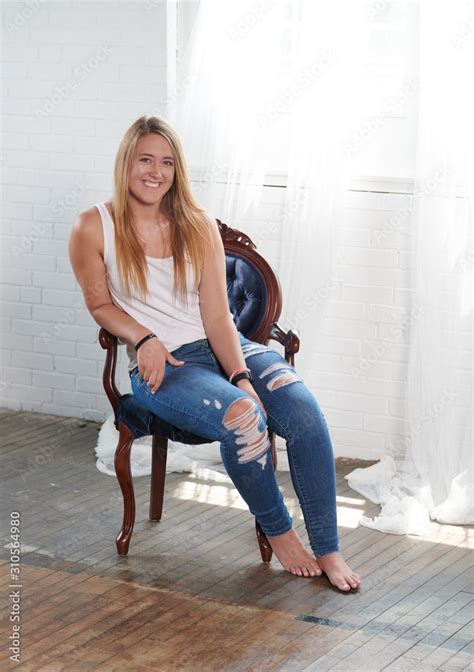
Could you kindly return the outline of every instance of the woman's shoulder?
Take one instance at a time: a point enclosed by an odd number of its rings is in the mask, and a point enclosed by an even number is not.
[[[76,222],[78,226],[84,229],[88,228],[92,229],[97,228],[101,221],[100,213],[97,207],[94,205],[89,208],[81,212],[77,215]]]
[[[72,228],[72,236],[82,244],[88,247],[93,247],[97,249],[103,254],[103,247],[104,247],[101,217],[98,208],[94,205],[78,214]]]

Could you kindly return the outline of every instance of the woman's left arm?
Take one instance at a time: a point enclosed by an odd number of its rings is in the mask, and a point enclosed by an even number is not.
[[[236,368],[247,368],[240,343],[239,335],[229,307],[227,291],[225,252],[221,236],[216,222],[213,218],[211,228],[214,244],[214,255],[212,250],[207,250],[203,266],[198,290],[201,315],[208,340],[215,355],[228,377]],[[235,384],[255,399],[266,416],[266,411],[251,382],[247,379],[242,379]]]
[[[237,368],[246,367],[240,343],[238,332],[229,307],[226,282],[226,264],[224,247],[216,220],[212,219],[212,224],[211,228],[215,251],[207,249],[203,266],[198,290],[201,315],[206,335],[217,358],[228,376]]]

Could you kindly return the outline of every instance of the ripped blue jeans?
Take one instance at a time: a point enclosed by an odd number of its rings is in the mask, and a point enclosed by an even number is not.
[[[174,358],[187,362],[179,367],[166,362],[163,380],[155,395],[135,367],[130,373],[132,391],[142,405],[167,422],[213,441],[219,441],[222,460],[228,474],[265,534],[276,537],[292,529],[292,518],[287,508],[274,471],[267,428],[285,439],[292,482],[300,504],[312,551],[317,557],[339,550],[336,505],[336,486],[334,456],[326,421],[316,400],[296,371],[276,350],[248,339],[239,332],[240,341],[246,364],[253,376],[253,386],[267,413],[267,419],[254,399],[244,391],[229,382],[226,373],[217,360],[207,338],[188,343],[172,351]]]

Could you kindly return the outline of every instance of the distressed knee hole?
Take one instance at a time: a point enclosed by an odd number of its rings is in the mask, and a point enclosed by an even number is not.
[[[255,344],[250,344],[242,346],[242,352],[245,359],[246,359],[250,356],[255,354],[267,352],[268,348],[262,344]]]
[[[295,374],[286,372],[277,376],[271,380],[267,384],[267,388],[271,391],[279,388],[291,383],[296,382],[301,379]]]
[[[280,369],[280,373],[269,380],[266,385],[268,390],[272,391],[288,384],[302,380],[296,373],[294,369],[288,367],[290,366],[281,362],[280,362],[278,362],[268,367],[259,375],[259,378],[263,378],[271,373]]]
[[[255,460],[261,463],[263,468],[266,464],[268,447],[270,447],[270,442],[266,425],[263,429],[259,429],[261,417],[257,403],[253,399],[247,398],[243,398],[234,401],[228,408],[223,419],[223,423],[226,428],[233,431],[236,435],[235,444],[241,447],[237,451],[239,464]]]

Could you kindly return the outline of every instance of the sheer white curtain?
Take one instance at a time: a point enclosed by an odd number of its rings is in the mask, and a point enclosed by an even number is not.
[[[367,469],[358,469],[347,476],[351,486],[383,506],[380,515],[373,520],[362,519],[363,524],[381,530],[396,533],[422,533],[430,529],[430,520],[455,524],[474,523],[473,496],[472,407],[473,268],[472,207],[473,185],[473,96],[472,3],[440,1],[436,2],[421,2],[419,8],[419,112],[414,206],[411,221],[411,281],[413,296],[410,324],[410,347],[406,407],[409,431],[403,443],[404,459],[400,464],[388,457]]]
[[[302,334],[302,349],[298,356],[298,366],[302,370],[310,368],[310,358],[317,348],[318,327],[325,299],[336,282],[332,272],[336,225],[339,220],[347,179],[344,145],[356,116],[358,78],[366,49],[364,4],[344,1],[331,3],[308,0],[227,3],[216,0],[202,0],[188,47],[181,62],[181,81],[188,82],[175,106],[175,125],[183,141],[189,164],[200,181],[197,196],[213,215],[238,228],[242,227],[255,241],[262,253],[270,259],[281,280],[284,298],[281,321],[284,327],[297,327]],[[284,184],[284,189],[265,187],[265,184]],[[267,217],[269,198],[275,203]]]

